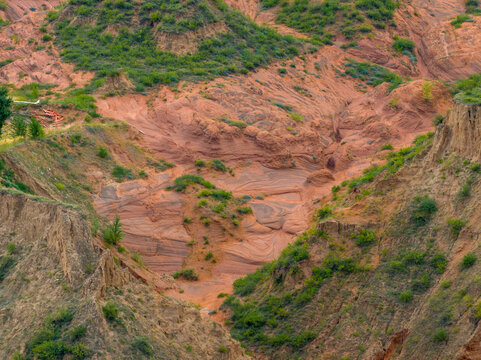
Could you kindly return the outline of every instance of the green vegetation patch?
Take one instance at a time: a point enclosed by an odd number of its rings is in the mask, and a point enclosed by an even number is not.
[[[413,203],[414,208],[411,217],[411,221],[415,223],[416,225],[421,226],[426,224],[430,220],[432,216],[437,210],[437,205],[436,201],[428,196],[418,196],[414,198]]]
[[[0,282],[4,280],[4,279],[8,274],[11,269],[16,265],[16,262],[13,257],[9,256],[0,256]]]
[[[0,159],[0,184],[5,187],[15,189],[28,194],[33,194],[33,191],[26,185],[17,179],[13,171],[6,168],[5,160]]]
[[[198,276],[193,269],[187,268],[186,268],[177,272],[172,275],[175,279],[182,278],[186,280],[195,281],[199,280],[198,279]]]
[[[397,172],[405,163],[409,162],[432,142],[433,133],[428,133],[428,134],[419,136],[415,139],[412,146],[401,149],[397,152],[390,152],[387,157],[388,161],[382,165],[376,165],[364,170],[364,174],[360,177],[353,179],[347,183],[350,189],[357,187],[365,183],[371,182],[379,175],[383,173],[388,176]]]
[[[454,28],[460,28],[464,22],[471,22],[475,21],[468,15],[466,14],[462,14],[457,16],[456,17],[452,22],[451,20],[451,26],[452,24]]]
[[[272,351],[287,345],[294,352],[298,351],[317,337],[319,329],[306,329],[300,330],[296,327],[290,326],[288,319],[294,316],[298,310],[307,306],[316,295],[323,284],[336,275],[340,277],[363,271],[357,260],[351,257],[341,256],[339,252],[332,251],[321,261],[319,266],[311,267],[311,276],[305,277],[302,288],[283,287],[286,276],[303,277],[300,268],[302,262],[308,261],[312,245],[327,237],[326,233],[319,229],[312,229],[299,237],[295,242],[284,249],[278,259],[265,265],[255,272],[236,280],[234,284],[234,295],[229,296],[222,307],[231,309],[232,336],[236,339],[243,342],[261,347],[267,351]]]
[[[465,1],[466,7],[466,13],[469,13],[477,15],[481,14],[481,9],[479,8],[480,2],[479,4],[479,0],[467,0]]]
[[[262,0],[263,7],[270,7],[280,4],[281,8],[276,18],[277,22],[281,23],[307,34],[312,35],[313,39],[325,43],[331,43],[331,39],[338,33],[342,33],[346,38],[350,39],[361,33],[367,33],[371,31],[373,27],[380,28],[386,28],[386,22],[393,20],[394,12],[398,4],[391,0],[350,0],[346,1],[334,0],[317,1],[307,0],[295,0],[291,2],[278,0]]]
[[[179,177],[174,180],[174,184],[169,186],[167,189],[170,190],[174,190],[180,192],[185,192],[188,186],[192,184],[198,184],[208,189],[215,189],[215,186],[211,183],[200,176],[196,175],[192,175],[188,174],[189,175],[183,175]]]
[[[348,75],[355,79],[363,80],[367,84],[375,87],[385,82],[390,84],[389,88],[389,92],[397,88],[403,81],[401,77],[395,73],[389,70],[378,65],[373,64],[368,62],[359,62],[354,59],[346,58],[347,62],[344,64],[345,68],[343,75]]]
[[[95,87],[101,86],[107,77],[116,76],[123,70],[139,89],[157,84],[168,84],[184,79],[209,79],[234,73],[246,73],[256,67],[270,62],[275,59],[288,58],[299,54],[302,43],[291,36],[282,36],[273,29],[257,25],[237,11],[233,10],[220,0],[177,0],[166,2],[162,0],[147,0],[142,2],[131,0],[70,0],[59,13],[49,13],[47,20],[54,23],[56,43],[62,50],[61,55],[64,61],[74,63],[79,69],[95,71],[97,75],[93,82]],[[198,39],[198,44],[192,52],[182,55],[162,50],[158,45],[160,34],[177,34],[189,32]],[[197,35],[194,31],[216,23],[220,29],[226,27],[210,38]]]
[[[79,341],[87,332],[77,328],[69,330],[71,321],[73,320],[74,312],[70,309],[64,308],[44,319],[44,323],[41,329],[37,331],[27,343],[25,347],[25,354],[27,359],[35,358],[40,360],[63,359],[65,355],[73,359],[85,359],[90,357],[92,352],[87,346]]]
[[[456,81],[453,92],[455,100],[462,103],[471,104],[481,105],[481,74],[474,74],[465,79],[463,79]]]

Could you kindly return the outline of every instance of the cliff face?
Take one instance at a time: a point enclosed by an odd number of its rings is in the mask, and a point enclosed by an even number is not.
[[[433,159],[438,158],[445,154],[454,153],[474,161],[481,161],[481,110],[479,106],[456,103],[449,113],[443,123],[439,126],[435,136],[431,155]]]
[[[55,346],[68,354],[81,348],[88,349],[89,358],[126,359],[141,358],[148,352],[153,359],[246,359],[238,344],[231,340],[226,330],[218,324],[202,317],[198,309],[179,301],[160,296],[149,287],[133,277],[127,268],[122,268],[107,249],[101,254],[94,248],[88,225],[84,217],[76,211],[61,205],[38,198],[29,198],[23,195],[0,191],[0,297],[0,359],[11,358],[16,350],[30,357],[42,336],[53,337],[47,346]],[[115,319],[107,319],[102,308],[108,301],[118,310]],[[50,319],[63,311],[72,315],[62,326]],[[74,340],[70,334],[80,327],[86,327],[85,334]],[[58,333],[45,336],[49,326],[57,326]],[[142,339],[143,348],[139,350],[139,339]]]

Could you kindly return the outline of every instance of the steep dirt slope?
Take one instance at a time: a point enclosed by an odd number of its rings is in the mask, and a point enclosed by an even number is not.
[[[61,351],[71,352],[70,345],[80,357],[80,351],[94,359],[139,359],[146,357],[158,359],[240,359],[247,358],[237,344],[233,342],[221,325],[204,319],[197,309],[184,303],[159,295],[130,274],[128,269],[118,265],[118,260],[108,251],[102,252],[95,248],[86,221],[82,215],[61,205],[6,192],[2,190],[0,194],[2,206],[0,213],[0,252],[1,274],[0,293],[2,332],[0,347],[0,355],[2,359],[12,358],[15,351],[29,355],[45,356],[50,351]],[[109,320],[105,318],[102,307],[108,303],[117,309],[118,314]],[[87,328],[74,338],[69,334],[80,326]],[[62,332],[48,335],[49,325]],[[56,343],[56,350],[52,344],[42,345],[49,339]]]
[[[7,6],[5,10],[0,12],[0,17],[5,20],[10,21],[10,25],[2,27],[0,39],[0,61],[11,60],[12,62],[0,68],[0,82],[9,83],[19,86],[35,82],[56,84],[64,88],[74,83],[78,86],[82,86],[90,81],[93,75],[74,71],[74,66],[60,61],[59,54],[56,49],[42,40],[43,33],[39,29],[42,24],[48,11],[59,5],[61,1],[53,0],[44,1],[34,0],[21,0],[17,1],[7,1]]]
[[[373,183],[355,182],[327,203],[333,210],[332,218],[326,220],[330,213],[322,213],[316,226],[303,236],[276,261],[235,284],[236,293],[244,296],[228,298],[226,308],[232,316],[234,336],[247,342],[250,338],[263,358],[287,359],[297,356],[308,359],[356,358],[369,359],[479,359],[479,272],[481,268],[479,242],[481,238],[479,205],[481,188],[479,135],[481,124],[478,106],[457,104],[438,128],[430,145],[423,147],[414,159],[404,158],[405,165],[397,172],[390,166],[378,175]]]

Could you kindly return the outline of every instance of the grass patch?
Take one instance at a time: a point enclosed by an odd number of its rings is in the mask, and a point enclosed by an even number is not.
[[[455,100],[462,103],[471,104],[481,105],[481,74],[474,74],[465,79],[462,79],[455,82],[453,92]]]
[[[371,182],[378,176],[381,174],[388,176],[395,173],[405,164],[409,162],[432,142],[433,133],[428,133],[428,134],[419,136],[415,139],[412,146],[401,149],[397,152],[393,152],[389,153],[387,162],[382,165],[375,165],[370,168],[364,170],[363,175],[346,183],[352,189],[366,183]]]
[[[452,22],[451,20],[451,26],[452,24],[454,28],[460,28],[464,22],[473,22],[473,20],[469,15],[465,14],[462,14],[457,16],[456,17]]]
[[[174,190],[180,192],[185,192],[185,191],[189,185],[196,184],[202,185],[204,187],[208,189],[215,189],[215,186],[211,183],[200,176],[196,175],[182,175],[174,180],[174,184],[169,186],[167,189],[170,190]]]
[[[397,4],[391,0],[379,0],[375,1],[365,0],[346,1],[334,0],[324,1],[320,2],[308,0],[295,0],[291,2],[285,2],[278,0],[262,0],[263,7],[270,7],[277,4],[281,4],[281,8],[276,17],[276,21],[307,34],[311,35],[313,39],[320,43],[330,44],[332,39],[337,34],[343,34],[347,39],[351,39],[360,34],[371,31],[372,27],[385,28],[387,22],[393,19],[394,14]]]
[[[398,87],[403,81],[401,77],[395,73],[389,70],[378,65],[367,62],[359,62],[353,59],[347,58],[347,62],[344,64],[345,72],[340,74],[348,75],[355,79],[363,80],[367,85],[371,85],[375,87],[385,82],[390,84],[388,92],[390,92]]]

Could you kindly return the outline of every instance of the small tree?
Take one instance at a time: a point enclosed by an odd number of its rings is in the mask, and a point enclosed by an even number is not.
[[[12,114],[11,110],[12,100],[8,95],[8,90],[5,86],[1,86],[3,87],[0,87],[0,134],[1,136],[3,126],[6,121],[11,115]]]
[[[31,138],[36,139],[36,138],[40,138],[45,136],[45,133],[41,124],[36,118],[31,118],[31,120],[28,125],[30,133]]]
[[[22,116],[14,116],[12,123],[14,136],[18,136],[25,137],[27,133],[27,124],[24,117]]]
[[[123,236],[122,223],[120,222],[120,218],[117,214],[115,218],[108,226],[107,224],[106,228],[102,231],[103,238],[105,242],[112,245],[116,245],[122,240]]]
[[[432,92],[433,84],[432,82],[425,82],[423,83],[422,92],[422,98],[426,101],[428,102],[432,100],[433,98]]]

